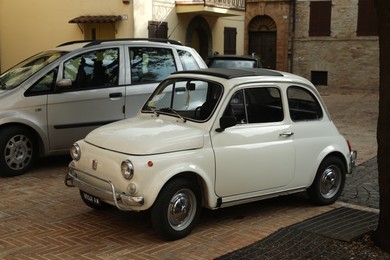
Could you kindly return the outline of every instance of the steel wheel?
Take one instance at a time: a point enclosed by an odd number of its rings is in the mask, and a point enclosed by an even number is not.
[[[342,180],[342,174],[340,168],[334,165],[330,165],[322,174],[320,182],[320,191],[323,197],[328,199],[333,197],[337,192],[340,188]]]
[[[342,160],[337,157],[330,156],[324,159],[320,165],[316,174],[316,176],[311,186],[307,190],[308,194],[310,198],[315,204],[320,205],[328,205],[334,203],[338,198],[341,194],[344,187],[346,175],[345,165],[344,165]]]
[[[194,179],[179,178],[169,181],[163,188],[157,198],[151,210],[151,218],[153,226],[156,232],[157,233],[167,240],[174,240],[182,238],[190,234],[196,224],[200,214],[201,208],[201,197],[200,188]]]
[[[175,194],[170,201],[167,213],[168,222],[173,229],[179,231],[183,230],[189,226],[192,222],[194,218],[196,211],[196,203],[197,203],[195,195],[191,190],[187,189],[182,189]]]

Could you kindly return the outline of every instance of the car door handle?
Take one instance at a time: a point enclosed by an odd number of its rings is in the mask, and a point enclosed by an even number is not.
[[[282,137],[289,137],[295,134],[293,133],[295,132],[282,132],[284,133],[280,133],[279,136]]]
[[[118,98],[122,97],[122,93],[120,92],[116,92],[118,93],[110,93],[109,96],[111,98]]]

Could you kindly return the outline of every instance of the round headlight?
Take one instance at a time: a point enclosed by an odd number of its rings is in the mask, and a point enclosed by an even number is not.
[[[73,144],[70,150],[70,154],[73,160],[78,161],[80,159],[81,155],[81,150],[78,144],[76,143],[74,144]]]
[[[123,161],[121,165],[121,171],[124,178],[129,180],[133,177],[134,171],[134,167],[131,161],[127,160],[125,161]]]

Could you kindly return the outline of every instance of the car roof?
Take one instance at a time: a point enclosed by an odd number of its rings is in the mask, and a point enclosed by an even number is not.
[[[107,44],[113,44],[117,43],[118,44],[139,43],[143,43],[166,44],[170,44],[172,45],[184,47],[181,43],[175,40],[155,38],[114,38],[116,39],[90,40],[79,40],[66,42],[61,44],[57,46],[54,50],[68,51],[68,52],[76,50],[82,48],[86,48],[92,46],[97,46]]]
[[[315,88],[313,84],[307,79],[297,75],[285,72],[274,70],[259,68],[208,68],[204,69],[192,70],[185,71],[181,71],[173,72],[172,75],[184,76],[187,77],[208,76],[215,77],[223,79],[230,80],[238,79],[239,82],[241,78],[251,78],[251,82],[252,81],[264,80],[270,82],[274,81],[285,82],[298,82],[306,85],[311,87],[309,88]]]
[[[171,74],[189,74],[187,73],[196,74],[200,74],[204,75],[213,76],[226,79],[230,79],[242,77],[265,76],[271,76],[282,77],[284,76],[281,72],[272,70],[256,68],[207,68],[209,69],[204,69],[185,71],[178,71]]]
[[[219,60],[217,59],[226,60],[256,60],[260,57],[256,56],[246,55],[212,55],[214,56],[210,56],[206,59],[213,60]]]

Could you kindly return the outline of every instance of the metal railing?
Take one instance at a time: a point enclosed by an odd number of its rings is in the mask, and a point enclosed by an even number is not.
[[[245,10],[245,0],[180,0],[175,2],[185,3],[187,3],[186,2],[195,4],[202,3],[206,6],[217,7],[229,9],[244,10]]]

